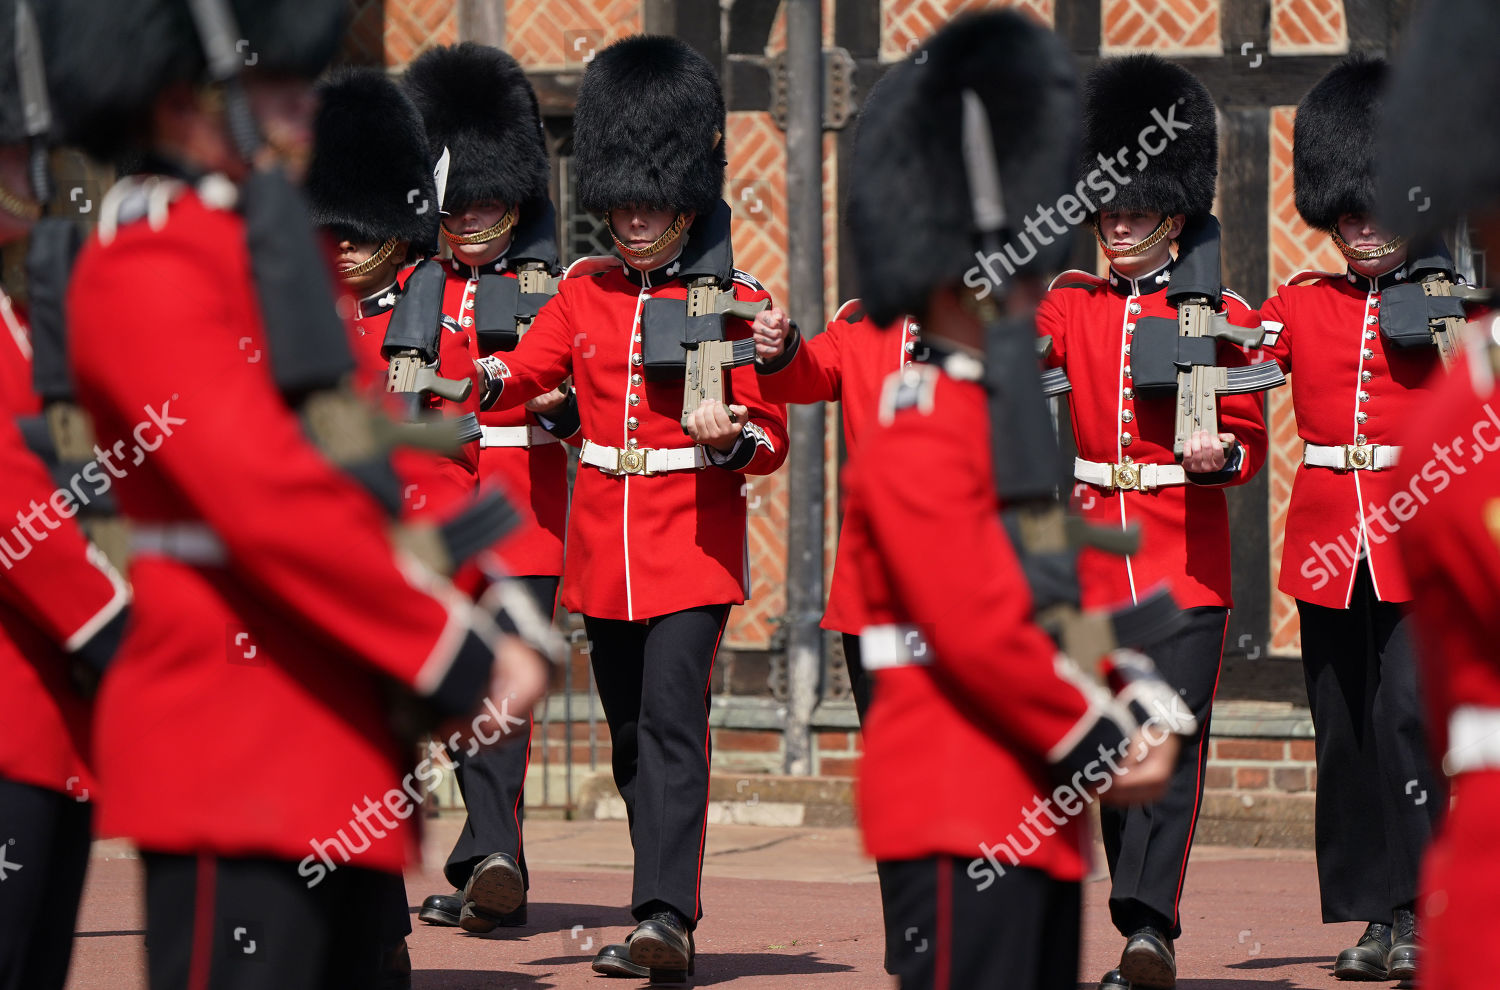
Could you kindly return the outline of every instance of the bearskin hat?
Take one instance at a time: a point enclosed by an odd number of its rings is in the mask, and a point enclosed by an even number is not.
[[[361,242],[380,243],[392,238],[428,250],[436,244],[439,208],[422,120],[407,94],[383,72],[375,69],[347,69],[335,74],[318,85],[320,104],[316,120],[313,156],[304,185],[314,224],[340,231]]]
[[[726,120],[725,105],[716,74],[709,61],[678,39],[661,36],[632,36],[600,50],[585,71],[578,94],[575,122],[575,161],[580,205],[595,213],[630,204],[702,214],[710,213],[721,199],[725,173],[724,131]]]
[[[920,65],[913,57],[893,67],[861,111],[847,212],[862,297],[871,318],[882,325],[905,313],[924,313],[932,290],[962,281],[975,263],[974,221],[962,150],[964,91],[974,91],[987,110],[1006,213],[1014,231],[1041,205],[1053,204],[1070,189],[1077,156],[1080,113],[1077,84],[1067,50],[1054,34],[1014,11],[969,14],[954,20],[929,41]],[[1051,268],[1066,256],[1065,237],[1034,246],[1027,268]]]
[[[404,82],[423,119],[432,162],[436,162],[446,147],[450,156],[447,184],[443,199],[446,211],[485,199],[513,205],[548,196],[549,163],[536,94],[520,65],[504,50],[467,41],[460,45],[431,49],[411,63]]]
[[[1189,71],[1150,53],[1103,60],[1089,75],[1084,89],[1084,146],[1081,162],[1081,176],[1099,167],[1100,160],[1115,159],[1116,167],[1130,182],[1118,186],[1107,206],[1111,209],[1203,216],[1212,212],[1218,168],[1217,114],[1213,100],[1203,83]]]
[[[47,0],[39,5],[48,59],[49,87],[65,141],[103,160],[114,159],[138,148],[147,131],[149,111],[158,93],[171,83],[206,79],[206,58],[187,0]],[[345,0],[225,0],[237,24],[246,64],[256,70],[315,78],[337,50],[345,23]]]
[[[1379,139],[1380,160],[1378,214],[1399,233],[1413,235],[1431,233],[1454,222],[1462,213],[1494,205],[1500,198],[1500,64],[1493,54],[1500,37],[1500,6],[1489,0],[1447,0],[1427,6],[1412,23],[1405,45],[1392,66]]]
[[[1378,56],[1354,55],[1341,61],[1308,92],[1298,107],[1293,131],[1294,201],[1303,220],[1316,229],[1335,231],[1340,215],[1373,213],[1375,204],[1374,148],[1388,63]]]

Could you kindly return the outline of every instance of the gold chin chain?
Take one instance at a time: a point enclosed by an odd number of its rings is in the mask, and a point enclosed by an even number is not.
[[[367,260],[339,273],[341,279],[346,280],[363,276],[375,270],[392,256],[398,242],[394,237],[389,239]]]
[[[686,225],[687,219],[686,214],[679,212],[673,221],[659,237],[644,249],[633,249],[621,241],[608,220],[606,224],[617,247],[626,257],[638,260],[648,258],[658,253],[675,238],[681,234]]]
[[[514,227],[518,216],[518,205],[512,205],[503,217],[489,228],[470,234],[461,234],[450,231],[445,224],[441,226],[443,234],[450,244],[461,245],[469,245],[487,243],[505,235]]]
[[[24,221],[36,221],[41,217],[42,207],[40,203],[30,198],[14,193],[0,183],[0,210]]]
[[[1405,243],[1405,238],[1399,236],[1374,249],[1364,250],[1353,248],[1341,237],[1337,231],[1332,231],[1330,236],[1335,245],[1345,257],[1351,260],[1360,261],[1374,260],[1388,255],[1400,249]]]
[[[1106,256],[1111,261],[1118,258],[1135,256],[1149,250],[1165,238],[1170,227],[1171,217],[1166,215],[1156,229],[1149,235],[1138,243],[1127,248],[1116,250],[1111,248],[1106,242],[1098,221],[1093,228],[1100,247]]]

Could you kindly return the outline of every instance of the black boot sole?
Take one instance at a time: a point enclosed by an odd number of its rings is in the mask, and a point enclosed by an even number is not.
[[[1416,979],[1418,970],[1416,958],[1411,958],[1387,963],[1388,979],[1399,981],[1408,981]]]
[[[1384,981],[1395,977],[1388,976],[1386,968],[1357,960],[1350,960],[1335,964],[1334,974],[1337,979],[1348,981]]]
[[[694,961],[691,953],[684,954],[677,945],[670,944],[648,932],[638,932],[629,940],[630,962],[648,969],[650,981],[654,983],[684,983],[694,973]]]
[[[607,977],[618,977],[642,979],[648,978],[651,972],[648,968],[639,966],[622,960],[616,960],[600,961],[596,960],[591,967],[594,972]]]
[[[475,912],[490,918],[499,918],[510,914],[520,907],[525,898],[525,880],[518,869],[508,868],[502,863],[496,863],[482,870],[472,878],[465,891],[466,899],[475,905]]]
[[[1147,947],[1135,949],[1127,947],[1118,967],[1121,976],[1136,990],[1173,990],[1176,986],[1175,965]]]

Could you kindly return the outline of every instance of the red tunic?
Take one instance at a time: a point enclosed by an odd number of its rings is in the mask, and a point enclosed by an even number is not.
[[[1034,803],[1075,770],[1088,787],[1110,773],[1103,763],[1084,774],[1099,745],[1118,746],[1130,722],[1102,689],[1082,675],[1032,620],[1032,602],[1027,583],[1003,528],[990,467],[987,396],[982,386],[920,363],[891,376],[882,422],[872,424],[845,471],[849,501],[844,532],[850,563],[860,570],[864,612],[872,625],[915,624],[925,640],[929,663],[876,669],[858,785],[858,806],[867,852],[880,861],[944,855],[974,857],[1007,848],[1022,865],[1074,882],[1086,873],[1084,814],[1079,806],[1055,825]],[[968,873],[983,886],[987,865],[975,862]],[[995,853],[1000,867],[1013,865],[1005,852]]]
[[[482,481],[497,484],[504,490],[523,521],[516,531],[499,542],[493,549],[509,573],[520,576],[533,575],[551,576],[562,574],[568,507],[567,455],[561,443],[549,440],[532,447],[483,447],[479,452],[479,470]],[[479,283],[476,271],[468,266],[446,261],[447,278],[443,311],[458,322],[467,333],[472,333],[474,296]],[[479,412],[480,425],[487,427],[537,426],[537,416],[520,406],[502,408],[495,407]],[[489,266],[507,277],[515,278],[503,258]],[[471,345],[479,357],[492,353],[475,341]]]
[[[137,451],[114,485],[123,511],[133,524],[201,524],[225,547],[225,565],[192,564],[167,556],[137,555],[130,570],[136,598],[129,632],[99,696],[95,732],[102,834],[128,835],[141,849],[270,856],[321,868],[311,844],[343,841],[329,860],[397,872],[407,860],[417,829],[384,827],[365,802],[386,803],[385,819],[398,822],[409,761],[389,727],[385,694],[393,681],[411,687],[451,714],[470,709],[488,675],[492,652],[470,628],[471,610],[463,596],[390,546],[388,518],[376,501],[320,454],[277,389],[267,360],[250,360],[268,348],[251,275],[244,220],[185,190],[158,229],[144,222],[122,224],[110,244],[91,239],[79,257],[69,296],[70,357],[82,402],[91,414],[102,447]]]
[[[1428,379],[1441,363],[1435,348],[1397,348],[1387,343],[1378,326],[1381,290],[1404,279],[1404,268],[1373,281],[1356,274],[1303,273],[1280,288],[1261,308],[1270,352],[1290,377],[1298,436],[1305,442],[1330,446],[1356,443],[1397,444],[1423,401]],[[1287,513],[1279,589],[1298,599],[1329,608],[1348,607],[1362,546],[1368,548],[1368,563],[1377,597],[1386,602],[1409,602],[1413,592],[1391,539],[1413,495],[1403,495],[1402,470],[1344,471],[1298,465]],[[1425,461],[1437,451],[1404,450],[1403,461]],[[1464,460],[1469,453],[1458,449],[1444,454]]]
[[[1427,854],[1422,885],[1423,985],[1464,990],[1491,986],[1493,978],[1472,966],[1471,950],[1500,924],[1500,904],[1494,896],[1500,877],[1494,825],[1500,811],[1500,751],[1488,726],[1478,734],[1491,736],[1478,746],[1468,739],[1450,739],[1450,720],[1458,710],[1477,708],[1500,717],[1500,505],[1500,395],[1486,354],[1473,347],[1456,363],[1446,381],[1439,379],[1401,435],[1410,450],[1426,450],[1461,439],[1474,445],[1474,458],[1465,458],[1459,473],[1442,466],[1429,477],[1422,459],[1410,458],[1395,472],[1397,484],[1422,491],[1426,499],[1411,510],[1396,539],[1415,595],[1423,691],[1432,754],[1449,754],[1452,805]],[[1492,329],[1496,320],[1485,320],[1485,330]],[[1490,757],[1479,758],[1486,744]]]
[[[84,536],[74,518],[79,498],[66,489],[60,494],[47,468],[26,446],[14,418],[37,413],[41,407],[31,387],[29,339],[23,317],[0,290],[0,482],[0,518],[8,529],[0,534],[0,727],[0,778],[67,793],[79,799],[92,796],[95,785],[89,765],[89,707],[68,681],[69,654],[101,646],[96,637],[114,639],[110,626],[124,611],[130,596],[123,580]],[[81,490],[90,495],[96,487],[84,481]]]
[[[899,328],[881,328],[868,319],[859,300],[844,302],[824,332],[803,341],[799,333],[793,336],[785,353],[774,362],[757,364],[762,394],[771,401],[786,403],[841,402],[846,452],[852,457],[876,416],[880,392],[887,376],[911,363],[919,327],[915,320],[904,317]],[[858,573],[848,560],[842,526],[822,628],[856,634],[866,625],[859,613]]]
[[[1080,482],[1074,486],[1074,504],[1088,521],[1101,526],[1140,526],[1141,552],[1126,558],[1085,548],[1079,566],[1085,607],[1107,607],[1134,600],[1166,582],[1180,607],[1231,606],[1230,534],[1223,487],[1247,482],[1264,463],[1268,444],[1259,394],[1220,396],[1220,431],[1234,434],[1243,449],[1236,470],[1150,491],[1111,491]],[[1167,302],[1165,269],[1134,280],[1112,274],[1113,282],[1076,272],[1069,281],[1087,284],[1053,288],[1037,309],[1038,332],[1053,338],[1048,365],[1064,369],[1073,388],[1069,394],[1073,434],[1078,456],[1088,461],[1119,463],[1128,458],[1138,464],[1174,464],[1175,398],[1135,395],[1128,350],[1136,320],[1145,317],[1177,318],[1177,310]],[[1223,309],[1232,325],[1255,327],[1258,317],[1239,297],[1226,292]],[[1217,355],[1221,366],[1241,366],[1251,363],[1244,350],[1220,340]]]
[[[784,407],[763,398],[752,366],[731,369],[725,399],[749,408],[743,444],[753,451],[744,465],[732,470],[717,466],[649,475],[611,475],[581,465],[574,484],[562,596],[565,607],[598,618],[641,620],[701,605],[745,602],[749,586],[744,474],[769,475],[785,461],[787,440]],[[643,449],[691,447],[681,426],[682,382],[644,382],[638,326],[642,304],[650,297],[686,299],[686,285],[662,273],[641,274],[616,263],[597,273],[565,279],[514,351],[498,356],[508,376],[498,403],[512,408],[556,386],[571,374],[578,393],[582,438],[617,449],[634,440]],[[749,277],[736,272],[735,298],[754,301],[769,298]],[[725,327],[734,339],[751,337],[749,322],[730,318]]]
[[[465,444],[458,455],[448,456],[404,447],[393,451],[393,465],[403,485],[403,514],[408,518],[429,515],[446,517],[474,495],[479,482],[479,447],[477,441]],[[392,396],[384,390],[389,364],[381,351],[390,317],[410,269],[402,271],[399,282],[359,300],[347,295],[340,301],[341,311],[349,312],[348,328],[356,362],[355,387],[384,406]],[[427,396],[427,408],[439,408],[444,416],[456,417],[479,412],[479,387],[467,336],[454,327],[443,326],[440,342],[438,373],[445,377],[475,379],[475,386],[463,404]],[[392,415],[401,415],[395,403],[389,403]]]

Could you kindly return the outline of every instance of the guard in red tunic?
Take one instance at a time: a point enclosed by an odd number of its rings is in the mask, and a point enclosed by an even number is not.
[[[0,751],[0,986],[61,990],[66,983],[76,918],[89,857],[95,781],[90,763],[90,708],[73,675],[75,665],[84,665],[96,680],[118,648],[128,613],[129,593],[122,578],[80,530],[76,513],[99,496],[103,472],[96,462],[84,475],[57,479],[27,446],[16,419],[38,419],[42,408],[32,384],[32,345],[25,310],[0,286],[0,562]],[[41,211],[26,168],[29,158],[13,44],[17,2],[0,2],[0,244],[13,244],[28,233]]]
[[[1347,273],[1303,273],[1282,286],[1261,308],[1269,349],[1289,376],[1302,454],[1287,513],[1279,587],[1298,601],[1304,669],[1315,732],[1318,775],[1316,846],[1324,922],[1366,921],[1359,943],[1338,955],[1334,973],[1345,979],[1410,979],[1415,971],[1413,912],[1419,864],[1444,800],[1425,751],[1409,610],[1412,590],[1392,540],[1411,501],[1395,468],[1403,456],[1400,435],[1412,425],[1440,360],[1435,346],[1403,346],[1391,337],[1397,292],[1414,284],[1406,242],[1373,221],[1376,164],[1373,143],[1386,64],[1373,56],[1352,56],[1334,68],[1300,103],[1294,130],[1294,179],[1297,208],[1307,224],[1327,232],[1348,260]],[[1440,452],[1450,463],[1470,453],[1459,448]],[[1432,796],[1423,803],[1412,799],[1419,788]]]
[[[315,77],[338,46],[344,5],[332,1],[226,3],[199,22],[176,0],[55,0],[47,5],[59,106],[70,137],[98,157],[142,154],[143,171],[125,178],[98,205],[100,227],[79,258],[68,302],[70,355],[78,392],[103,450],[126,449],[113,489],[131,526],[134,607],[120,654],[102,685],[95,725],[101,833],[128,836],[143,855],[152,988],[366,988],[379,985],[380,893],[415,851],[416,827],[404,827],[435,777],[400,743],[416,710],[462,718],[444,738],[480,743],[510,706],[530,706],[546,677],[534,652],[502,638],[459,591],[391,544],[389,511],[331,457],[353,465],[360,431],[326,431],[330,419],[357,428],[361,404],[328,386],[321,359],[352,367],[316,242],[283,169],[297,175],[310,152]],[[234,52],[237,37],[255,53],[254,67],[208,73],[203,52]],[[286,321],[307,333],[301,350],[287,347]],[[308,433],[342,439],[342,447],[315,447]],[[495,708],[470,721],[484,698]]]
[[[1495,982],[1483,948],[1500,922],[1500,850],[1495,843],[1495,823],[1500,815],[1500,499],[1500,319],[1488,314],[1470,325],[1450,374],[1419,403],[1402,437],[1404,453],[1396,481],[1418,501],[1403,506],[1403,525],[1396,539],[1412,591],[1429,746],[1448,778],[1452,800],[1424,859],[1418,903],[1421,925],[1419,980],[1419,985],[1447,990],[1480,990]],[[1378,210],[1401,233],[1419,234],[1448,229],[1467,214],[1475,251],[1492,258],[1500,247],[1500,180],[1500,66],[1493,55],[1500,42],[1500,8],[1486,0],[1457,0],[1428,7],[1409,27],[1385,97]],[[1436,455],[1465,443],[1456,471]],[[1440,802],[1442,794],[1412,791],[1409,799]]]
[[[489,46],[467,43],[426,52],[409,66],[404,83],[421,112],[427,133],[429,160],[439,162],[441,231],[453,257],[427,262],[444,268],[443,316],[474,345],[476,357],[508,351],[517,346],[520,311],[530,302],[529,317],[557,284],[556,216],[548,195],[549,167],[537,100],[523,71],[509,54]],[[554,611],[562,562],[567,509],[567,456],[559,440],[578,432],[577,402],[564,387],[532,400],[525,408],[489,408],[480,412],[479,467],[482,482],[499,486],[521,514],[521,526],[492,550],[501,570],[518,578],[547,617]],[[456,892],[428,896],[420,915],[427,922],[478,932],[525,924],[528,875],[522,841],[523,794],[530,746],[507,746],[456,759],[456,775],[469,815],[444,869]],[[471,569],[467,583],[477,595],[485,584],[478,569]]]
[[[1179,750],[1173,735],[1154,731],[1142,746],[1136,719],[1058,649],[1034,619],[1028,581],[1002,521],[991,446],[990,395],[985,383],[985,306],[995,304],[1025,338],[1039,290],[1037,272],[1061,259],[1060,243],[1041,252],[1016,278],[977,294],[964,284],[966,271],[975,271],[975,223],[964,150],[991,143],[1010,234],[1035,204],[1056,202],[1075,159],[1076,86],[1067,53],[1056,37],[1018,14],[1003,11],[956,20],[926,44],[922,60],[893,67],[886,100],[865,109],[849,207],[864,306],[877,325],[900,327],[902,313],[915,314],[922,324],[921,362],[888,377],[877,420],[868,423],[848,469],[844,553],[860,575],[864,663],[875,679],[857,795],[866,848],[886,870],[885,935],[902,990],[997,987],[1051,990],[1076,987],[1081,879],[1086,873],[1082,818],[1092,800],[1148,801],[1162,794]],[[975,105],[989,128],[979,139],[965,121]],[[1038,424],[1053,439],[1038,393]]]
[[[594,963],[601,972],[649,974],[656,980],[681,980],[692,970],[692,931],[702,914],[700,886],[709,779],[707,694],[717,645],[731,606],[743,602],[749,589],[744,476],[772,473],[786,457],[784,409],[759,393],[749,319],[721,312],[760,308],[769,297],[753,279],[732,267],[728,207],[720,198],[724,175],[724,104],[714,71],[704,58],[674,38],[637,36],[616,43],[594,56],[579,87],[575,141],[580,203],[606,218],[624,260],[603,263],[595,274],[565,279],[513,352],[482,358],[495,375],[500,407],[513,407],[555,388],[571,374],[579,397],[583,441],[569,527],[562,602],[585,616],[593,667],[614,746],[613,771],[629,813],[635,856],[632,914],[640,923],[624,946],[606,946]],[[720,361],[722,392],[685,407],[687,361]],[[705,305],[703,316],[688,316],[689,291]],[[705,363],[698,384],[711,380]]]
[[[1161,136],[1157,154],[1106,199],[1101,193],[1089,220],[1111,268],[1104,279],[1076,271],[1061,275],[1037,310],[1037,328],[1051,340],[1047,363],[1067,376],[1072,429],[1076,448],[1074,503],[1084,518],[1101,527],[1140,527],[1142,552],[1123,557],[1085,548],[1079,563],[1085,607],[1136,601],[1164,583],[1184,613],[1181,629],[1143,648],[1194,713],[1200,732],[1185,743],[1169,789],[1159,802],[1140,808],[1101,808],[1101,825],[1112,881],[1110,917],[1127,942],[1118,968],[1106,975],[1100,988],[1170,987],[1175,984],[1174,940],[1181,936],[1180,898],[1203,789],[1209,718],[1218,680],[1231,593],[1229,522],[1223,488],[1248,481],[1265,461],[1266,436],[1259,394],[1221,395],[1217,435],[1196,430],[1181,458],[1174,457],[1179,396],[1177,371],[1168,354],[1165,376],[1152,374],[1150,353],[1179,343],[1177,298],[1170,298],[1174,270],[1184,272],[1172,251],[1187,223],[1217,226],[1211,214],[1218,160],[1216,111],[1208,91],[1191,73],[1154,55],[1139,55],[1104,61],[1089,78],[1085,98],[1085,171],[1114,161],[1123,147],[1138,155],[1138,137],[1166,107],[1182,133]],[[1255,329],[1259,319],[1239,296],[1225,289],[1218,310],[1234,325]],[[1245,367],[1250,361],[1238,345],[1217,339],[1213,353],[1220,367]]]

